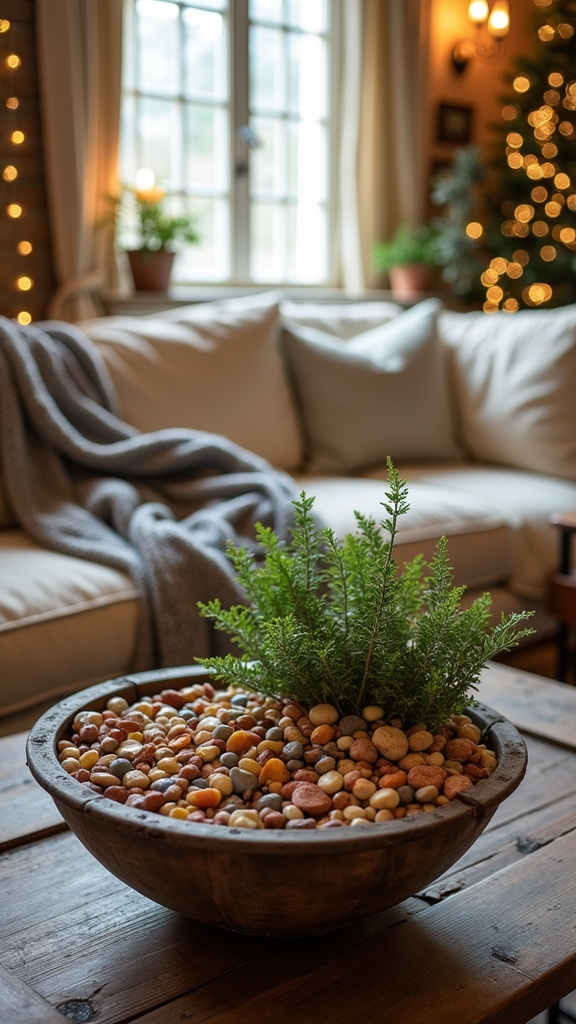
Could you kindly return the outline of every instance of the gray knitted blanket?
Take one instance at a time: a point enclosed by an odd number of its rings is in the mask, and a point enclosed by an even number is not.
[[[139,634],[132,671],[192,663],[194,659],[231,650],[229,639],[198,614],[196,603],[219,597],[225,607],[243,600],[224,548],[228,539],[254,545],[255,523],[259,520],[285,538],[293,521],[294,482],[287,474],[274,470],[267,462],[220,436],[186,429],[171,429],[142,434],[121,420],[113,384],[100,354],[82,332],[66,323],[50,322],[24,327],[0,316],[0,458],[7,495],[21,527],[44,547],[125,570],[133,578],[140,594]]]

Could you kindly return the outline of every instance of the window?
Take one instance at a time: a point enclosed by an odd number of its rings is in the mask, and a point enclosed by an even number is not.
[[[175,264],[174,283],[213,282],[276,284],[331,284],[331,253],[332,38],[332,3],[320,0],[125,0],[125,37],[121,151],[121,181],[132,185],[140,167],[150,168],[168,196],[173,209],[195,214],[202,242],[183,251]]]

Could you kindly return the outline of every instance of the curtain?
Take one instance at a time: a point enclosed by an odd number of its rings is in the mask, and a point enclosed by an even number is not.
[[[117,191],[121,76],[122,0],[36,0],[39,75],[50,226],[58,288],[47,311],[50,318],[72,321],[97,315],[102,311],[98,299],[101,288],[115,282],[115,266],[112,231],[99,226],[106,209],[105,196]]]
[[[402,221],[416,227],[425,221],[427,204],[426,186],[429,176],[426,160],[428,141],[427,95],[428,67],[428,47],[431,0],[362,0],[363,33],[362,38],[363,65],[357,152],[358,229],[360,238],[361,264],[355,271],[366,287],[378,287],[379,279],[372,267],[371,258],[374,242],[388,238]]]

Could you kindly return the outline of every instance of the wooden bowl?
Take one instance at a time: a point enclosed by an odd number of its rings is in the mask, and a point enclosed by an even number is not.
[[[28,765],[35,779],[50,794],[69,827],[101,864],[132,888],[156,902],[193,919],[238,932],[257,935],[290,936],[317,934],[339,928],[399,903],[432,882],[462,856],[484,830],[500,803],[514,791],[524,776],[527,759],[525,743],[511,723],[485,705],[468,711],[499,758],[495,773],[438,810],[370,827],[299,831],[251,830],[183,822],[114,802],[74,781],[57,762],[57,741],[67,737],[76,712],[85,709],[103,710],[111,695],[120,694],[130,703],[169,686],[177,687],[211,678],[201,665],[141,673],[97,685],[67,698],[43,715],[30,732],[27,750]]]

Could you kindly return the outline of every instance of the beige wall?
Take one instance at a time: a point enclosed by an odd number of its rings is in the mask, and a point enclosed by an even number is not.
[[[431,166],[436,161],[448,161],[453,147],[437,140],[437,116],[439,103],[444,103],[471,106],[473,110],[472,131],[472,142],[484,147],[490,138],[490,122],[499,120],[501,108],[499,97],[508,87],[502,77],[516,54],[533,47],[535,35],[532,25],[533,14],[537,9],[530,0],[509,0],[511,28],[503,45],[502,57],[497,61],[490,64],[474,58],[461,75],[456,74],[451,64],[451,54],[457,40],[474,37],[474,28],[467,19],[468,0],[432,0],[430,46],[430,134],[429,147]]]

